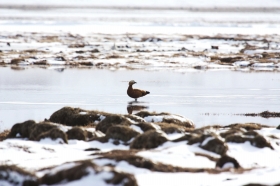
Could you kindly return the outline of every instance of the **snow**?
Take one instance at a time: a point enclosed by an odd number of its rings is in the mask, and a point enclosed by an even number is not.
[[[234,168],[234,164],[229,162],[228,162],[224,164],[222,168],[223,169],[225,169]]]
[[[80,186],[82,182],[83,185],[92,185],[92,183],[93,183],[99,186],[107,186],[108,184],[106,182],[107,179],[111,179],[113,177],[113,173],[104,171],[99,173],[95,172],[96,171],[91,168],[87,168],[87,171],[89,174],[83,177],[79,180],[72,181],[67,183],[63,183],[63,185],[72,186]]]
[[[172,119],[179,120],[181,122],[189,122],[192,126],[193,124],[194,123],[190,120],[182,116],[178,115],[171,114],[169,115],[153,115],[147,116],[143,118],[146,122],[155,122],[155,123],[159,122],[163,122],[164,119]]]
[[[137,127],[137,123],[136,125],[132,125],[129,127],[136,131],[140,133],[140,134],[144,132],[143,131],[138,125]]]
[[[251,63],[248,61],[237,61],[233,63],[234,66],[241,67],[248,67]]]
[[[209,137],[205,139],[201,144],[201,146],[204,146],[205,145],[210,141],[216,138],[213,137]]]
[[[194,148],[187,145],[186,146],[186,142],[181,142],[178,144],[173,144],[174,146],[167,148],[158,148],[158,150],[153,150],[145,151],[137,153],[137,155],[150,159],[155,162],[162,162],[160,163],[170,164],[174,166],[177,166],[191,168],[189,167],[198,168],[211,168],[215,167],[215,163],[211,161],[204,157],[196,156],[194,153]]]
[[[144,120],[147,122],[162,122],[164,117],[162,116],[147,116],[143,118],[145,119]]]
[[[269,68],[273,67],[271,68],[275,67],[274,63],[255,63],[251,66],[254,67],[262,67],[260,68],[265,67],[271,67]]]
[[[100,121],[104,120],[106,117],[107,116],[100,115],[99,117]]]
[[[54,175],[58,171],[71,168],[78,164],[73,161],[90,159],[99,166],[103,167],[109,164],[114,166],[116,171],[131,173],[135,176],[139,185],[148,185],[152,184],[153,180],[158,179],[156,183],[163,185],[170,185],[172,180],[172,185],[181,185],[186,180],[192,180],[192,185],[207,185],[210,183],[220,185],[243,185],[252,181],[259,183],[272,184],[279,183],[278,175],[280,168],[279,160],[280,156],[280,148],[278,144],[280,140],[270,138],[269,135],[280,137],[280,130],[273,128],[264,128],[256,132],[264,136],[270,142],[274,149],[266,148],[259,148],[252,146],[249,142],[241,143],[228,143],[229,148],[227,155],[235,158],[243,168],[254,168],[253,170],[242,173],[227,172],[218,174],[198,173],[168,173],[152,172],[148,169],[138,168],[125,161],[116,162],[115,160],[107,159],[97,159],[99,155],[90,156],[93,151],[83,151],[88,148],[98,148],[103,152],[107,152],[113,150],[128,150],[129,146],[119,145],[114,145],[110,140],[107,144],[96,141],[87,142],[76,140],[69,140],[69,144],[61,144],[56,141],[50,140],[44,140],[39,142],[29,141],[25,139],[8,139],[0,143],[0,151],[6,152],[1,154],[0,159],[0,163],[6,162],[6,164],[15,164],[28,170],[35,171],[47,167],[59,165],[52,169],[50,173]],[[186,140],[181,142],[167,142],[160,146],[154,149],[140,151],[135,154],[150,160],[156,163],[158,162],[175,166],[190,168],[215,168],[215,162],[203,156],[196,155],[196,153],[203,154],[216,158],[221,157],[218,154],[201,149],[198,144],[188,145]],[[65,183],[67,185],[87,184],[90,180],[95,179],[97,184],[104,185],[104,180],[113,177],[111,173],[104,171],[97,175],[91,168],[88,170],[90,174],[77,181]],[[36,172],[36,175],[40,177],[49,172],[49,169]],[[175,139],[180,137],[185,134],[174,134],[165,136]],[[234,168],[232,163],[226,163],[222,169]],[[202,145],[213,138],[209,137],[202,142]],[[214,130],[212,132],[223,132],[226,130]],[[137,127],[137,123],[133,126]]]
[[[14,183],[18,183],[18,185],[22,185],[25,180],[33,180],[35,179],[30,176],[23,175],[18,173],[18,172],[13,171],[3,172],[0,169],[0,177],[3,178],[9,177],[9,181],[13,181]],[[6,180],[1,180],[0,182],[1,186],[5,186],[5,185],[9,186],[13,184],[10,182],[4,181]]]

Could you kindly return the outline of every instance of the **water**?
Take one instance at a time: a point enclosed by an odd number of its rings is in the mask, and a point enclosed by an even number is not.
[[[259,117],[247,117],[234,114],[258,112],[257,113],[267,110],[272,111],[279,111],[280,103],[280,73],[274,72],[253,72],[253,73],[238,71],[223,70],[213,71],[197,71],[181,73],[167,70],[156,71],[134,70],[124,70],[112,71],[104,69],[86,68],[82,69],[78,68],[68,68],[58,71],[58,70],[28,67],[24,70],[14,70],[9,67],[0,67],[0,131],[10,128],[13,124],[27,120],[32,119],[39,121],[49,118],[52,113],[65,106],[78,107],[85,109],[125,114],[129,112],[127,108],[132,105],[128,102],[134,101],[126,95],[126,90],[128,85],[128,81],[133,79],[138,82],[134,87],[149,90],[151,94],[139,99],[139,103],[133,104],[135,109],[145,108],[149,111],[164,112],[168,112],[182,115],[193,120],[197,127],[214,124],[218,124],[225,125],[238,122],[254,122],[276,126],[280,124],[279,119],[275,118],[266,119]]]

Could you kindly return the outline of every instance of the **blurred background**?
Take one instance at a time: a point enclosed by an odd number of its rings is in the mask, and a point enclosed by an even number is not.
[[[234,0],[211,0],[207,1],[199,0],[195,1],[175,0],[167,0],[163,1],[155,0],[144,0],[138,1],[120,0],[116,1],[110,0],[104,0],[100,1],[94,0],[50,0],[46,1],[36,0],[0,0],[0,30],[7,31],[20,29],[30,31],[46,31],[69,30],[82,32],[123,33],[127,32],[156,33],[163,33],[167,32],[176,33],[211,33],[245,33],[259,33],[263,28],[265,33],[277,33],[279,28],[280,18],[280,0],[256,0],[252,1]]]

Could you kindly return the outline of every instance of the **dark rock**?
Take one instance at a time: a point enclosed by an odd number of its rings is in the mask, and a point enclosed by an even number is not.
[[[140,134],[129,127],[128,126],[114,125],[116,126],[111,126],[106,132],[106,137],[109,138],[114,139],[121,140],[126,142],[135,137]]]
[[[148,149],[155,148],[161,145],[167,141],[169,140],[167,138],[163,136],[163,134],[158,132],[154,130],[150,130],[146,132],[137,136],[130,145],[130,148],[133,149]]]
[[[216,167],[223,168],[223,166],[227,163],[232,163],[234,166],[234,168],[239,168],[241,167],[237,160],[236,159],[226,155],[222,156],[216,163]]]

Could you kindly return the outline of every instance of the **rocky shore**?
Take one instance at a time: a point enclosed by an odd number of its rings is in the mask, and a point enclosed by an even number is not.
[[[260,185],[277,185],[280,181],[277,177],[270,179],[264,179],[279,173],[280,129],[256,123],[237,123],[224,126],[215,125],[197,128],[191,120],[179,115],[167,113],[153,113],[145,111],[141,111],[133,115],[122,115],[78,108],[65,107],[53,113],[46,121],[38,122],[30,120],[15,124],[11,129],[0,134],[0,181],[8,185],[55,185],[59,184],[70,185],[86,185],[92,183],[99,185],[151,185],[156,182],[151,177],[157,178],[162,185],[169,185],[163,181],[168,179],[177,186],[182,177],[187,178],[194,176],[192,185],[207,184],[207,180],[212,179],[221,184],[228,185],[249,185],[254,182]],[[263,175],[263,179],[258,175]]]
[[[48,67],[53,65],[57,65],[74,67],[88,67],[118,69],[158,69],[163,68],[172,69],[191,68],[199,70],[214,69],[220,68],[225,69],[260,70],[279,71],[279,35],[252,35],[230,34],[220,34],[211,36],[203,35],[186,35],[178,34],[174,35],[158,34],[157,36],[145,34],[99,34],[83,35],[67,33],[45,33],[43,34],[35,32],[30,33],[24,32],[2,32],[0,43],[0,65],[21,68],[25,66],[35,66]]]

